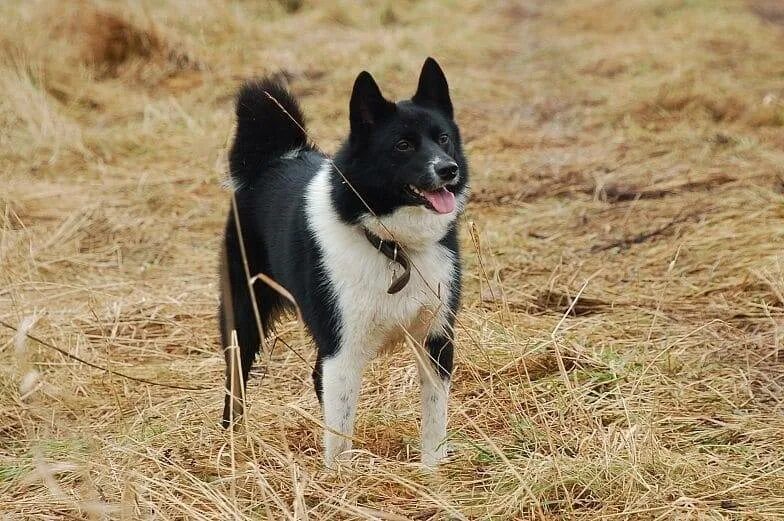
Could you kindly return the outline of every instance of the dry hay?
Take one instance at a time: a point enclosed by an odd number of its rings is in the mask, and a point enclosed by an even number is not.
[[[116,373],[94,370],[0,327],[0,509],[4,519],[706,519],[781,519],[784,515],[784,254],[784,108],[782,35],[776,2],[691,0],[479,2],[370,2],[361,10],[349,2],[157,2],[127,4],[96,2],[3,2],[0,9],[0,320]],[[427,53],[435,55],[447,70],[473,168],[474,198],[462,223],[466,285],[449,429],[454,456],[435,476],[418,469],[418,389],[416,375],[405,352],[376,362],[367,375],[356,429],[357,454],[336,476],[321,470],[320,411],[309,381],[313,347],[293,320],[285,324],[273,350],[262,355],[249,387],[250,411],[243,429],[227,433],[218,426],[223,372],[215,319],[217,242],[227,207],[224,154],[232,129],[232,97],[240,80],[256,74],[282,74],[303,99],[315,141],[332,151],[346,129],[347,96],[355,73],[367,67],[391,96],[410,95],[419,65]],[[197,391],[150,386],[114,373],[207,390]]]

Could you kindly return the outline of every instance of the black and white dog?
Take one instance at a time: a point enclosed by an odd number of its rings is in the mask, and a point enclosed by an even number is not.
[[[257,279],[251,297],[239,236],[241,230],[249,276],[262,273],[292,294],[318,350],[313,377],[325,420],[325,463],[329,466],[345,451],[349,451],[363,369],[377,353],[405,341],[414,346],[422,388],[422,462],[433,467],[445,454],[447,404],[453,360],[453,325],[461,290],[457,222],[468,198],[468,172],[445,76],[436,61],[428,57],[422,69],[416,93],[410,100],[394,103],[384,98],[372,76],[366,71],[356,77],[350,102],[350,135],[332,159],[309,144],[301,111],[293,96],[276,81],[268,79],[246,84],[238,95],[236,136],[229,157],[240,227],[229,211],[221,270],[222,288],[220,316],[223,346],[230,345],[232,331],[236,331],[240,363],[234,364],[227,348],[227,392],[222,424],[229,427],[243,410],[242,388],[260,345],[259,321],[265,336],[271,334],[276,317],[290,305],[279,291]]]

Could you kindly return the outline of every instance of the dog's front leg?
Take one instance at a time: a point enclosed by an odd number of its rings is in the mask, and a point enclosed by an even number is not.
[[[421,400],[422,410],[421,433],[421,459],[424,466],[433,468],[446,457],[447,451],[446,441],[447,409],[453,358],[453,344],[451,339],[441,336],[428,338],[424,355],[418,361],[418,366],[421,385]]]
[[[321,370],[322,399],[325,427],[324,439],[325,451],[324,459],[326,467],[333,467],[336,460],[345,452],[352,448],[353,427],[361,384],[362,374],[367,363],[367,359],[360,347],[355,345],[342,345],[338,352],[322,361]]]

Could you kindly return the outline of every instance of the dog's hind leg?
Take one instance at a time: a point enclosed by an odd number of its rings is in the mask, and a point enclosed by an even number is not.
[[[226,364],[226,390],[222,420],[222,426],[226,428],[236,423],[237,419],[244,413],[244,393],[251,367],[260,347],[261,337],[242,262],[241,252],[233,228],[233,220],[231,217],[227,226],[225,244],[221,261],[221,296],[220,317],[222,342]],[[233,341],[233,333],[236,333],[236,345]],[[266,319],[266,313],[261,317]]]
[[[422,409],[421,432],[421,459],[424,466],[432,468],[446,457],[447,449],[446,445],[447,409],[453,358],[453,340],[445,336],[430,336],[425,343],[425,350],[419,352],[417,358],[421,387],[421,403]]]

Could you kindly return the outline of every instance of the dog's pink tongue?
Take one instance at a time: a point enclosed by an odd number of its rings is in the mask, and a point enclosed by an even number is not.
[[[454,194],[445,188],[440,189],[435,191],[423,192],[424,196],[439,214],[448,214],[455,210],[455,199]]]

